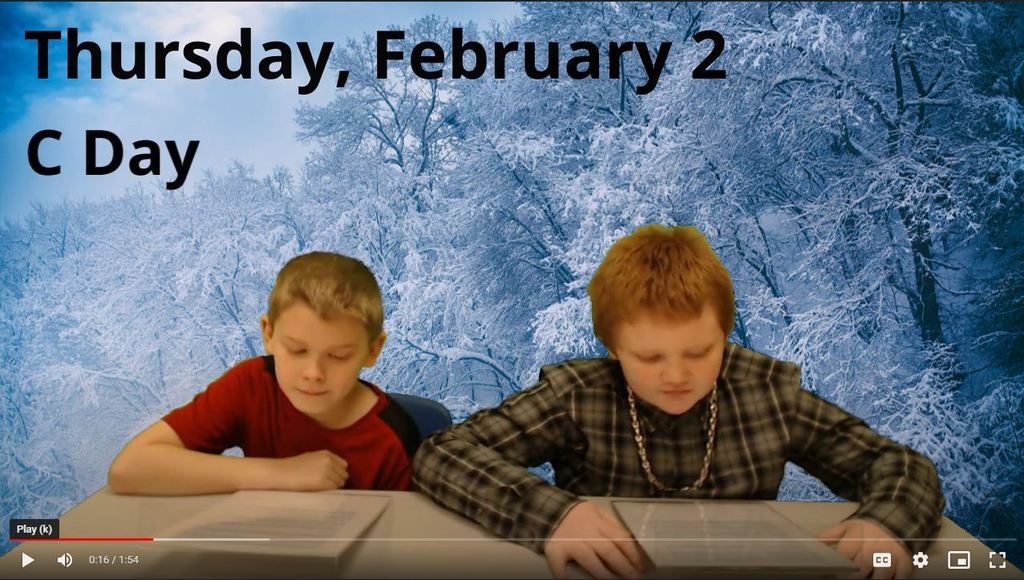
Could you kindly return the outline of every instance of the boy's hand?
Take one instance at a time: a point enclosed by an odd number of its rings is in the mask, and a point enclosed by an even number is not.
[[[272,486],[277,489],[296,491],[313,491],[337,489],[343,487],[348,477],[346,460],[326,450],[318,450],[276,460]]]
[[[571,508],[545,544],[544,552],[555,578],[565,578],[567,565],[570,560],[574,561],[590,574],[596,578],[639,577],[644,570],[644,560],[639,547],[630,533],[615,517],[589,501],[584,501]]]
[[[819,539],[829,544],[835,544],[838,552],[860,566],[860,573],[855,577],[880,579],[893,578],[909,578],[913,572],[911,556],[903,543],[896,539],[886,530],[873,522],[863,519],[851,518],[819,535]],[[873,568],[873,554],[877,552],[887,552],[892,554],[891,568]]]

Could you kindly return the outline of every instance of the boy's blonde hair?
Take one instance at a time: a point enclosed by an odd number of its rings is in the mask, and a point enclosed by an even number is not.
[[[323,319],[330,320],[344,314],[354,316],[362,321],[371,340],[376,339],[383,331],[383,313],[381,292],[374,275],[362,262],[351,257],[329,252],[312,252],[294,258],[287,262],[278,275],[268,300],[268,317],[272,326],[284,310],[298,301],[305,303]]]
[[[697,318],[705,304],[710,304],[726,336],[730,334],[734,325],[735,305],[731,277],[707,240],[696,228],[689,226],[668,227],[656,224],[639,227],[634,233],[615,242],[598,268],[588,287],[595,335],[611,350],[614,340],[614,332],[619,324],[645,311],[674,320]]]

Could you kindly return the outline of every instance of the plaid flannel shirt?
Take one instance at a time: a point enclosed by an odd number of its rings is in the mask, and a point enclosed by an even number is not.
[[[428,438],[419,449],[414,462],[414,482],[439,504],[469,517],[494,534],[542,551],[545,542],[580,496],[776,499],[787,461],[794,462],[845,499],[862,503],[852,516],[875,521],[903,540],[911,552],[925,549],[938,530],[945,503],[933,463],[915,451],[877,434],[861,420],[800,387],[799,367],[730,343],[726,346],[718,386],[718,430],[708,479],[701,488],[688,492],[658,492],[647,480],[639,459],[628,410],[625,378],[617,361],[610,359],[573,360],[542,368],[538,384],[510,397],[498,407],[479,411],[463,423]],[[664,485],[678,488],[694,483],[703,467],[706,438],[704,426],[709,396],[686,413],[674,417],[641,400],[636,401],[653,472]],[[549,462],[555,470],[555,487],[525,468]]]

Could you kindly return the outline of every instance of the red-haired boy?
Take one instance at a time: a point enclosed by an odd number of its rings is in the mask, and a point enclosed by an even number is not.
[[[923,549],[939,528],[944,502],[934,464],[920,454],[874,432],[864,422],[801,387],[799,367],[727,342],[736,315],[731,277],[705,238],[693,227],[644,226],[613,245],[589,284],[594,330],[611,355],[607,358],[572,360],[542,368],[538,384],[426,441],[415,458],[414,482],[435,501],[474,520],[492,532],[544,552],[555,575],[564,577],[570,559],[597,577],[638,576],[644,563],[633,537],[614,516],[578,496],[775,499],[789,460],[819,478],[838,495],[862,504],[850,518],[822,535],[870,575],[873,552],[892,552],[892,567],[875,569],[875,577],[911,575],[910,552]],[[549,461],[554,468],[556,484],[552,486],[526,469]]]

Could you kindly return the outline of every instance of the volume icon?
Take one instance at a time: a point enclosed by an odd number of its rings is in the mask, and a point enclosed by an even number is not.
[[[65,567],[69,567],[72,565],[73,561],[72,555],[69,553],[65,553],[58,556],[57,561],[60,564]]]

